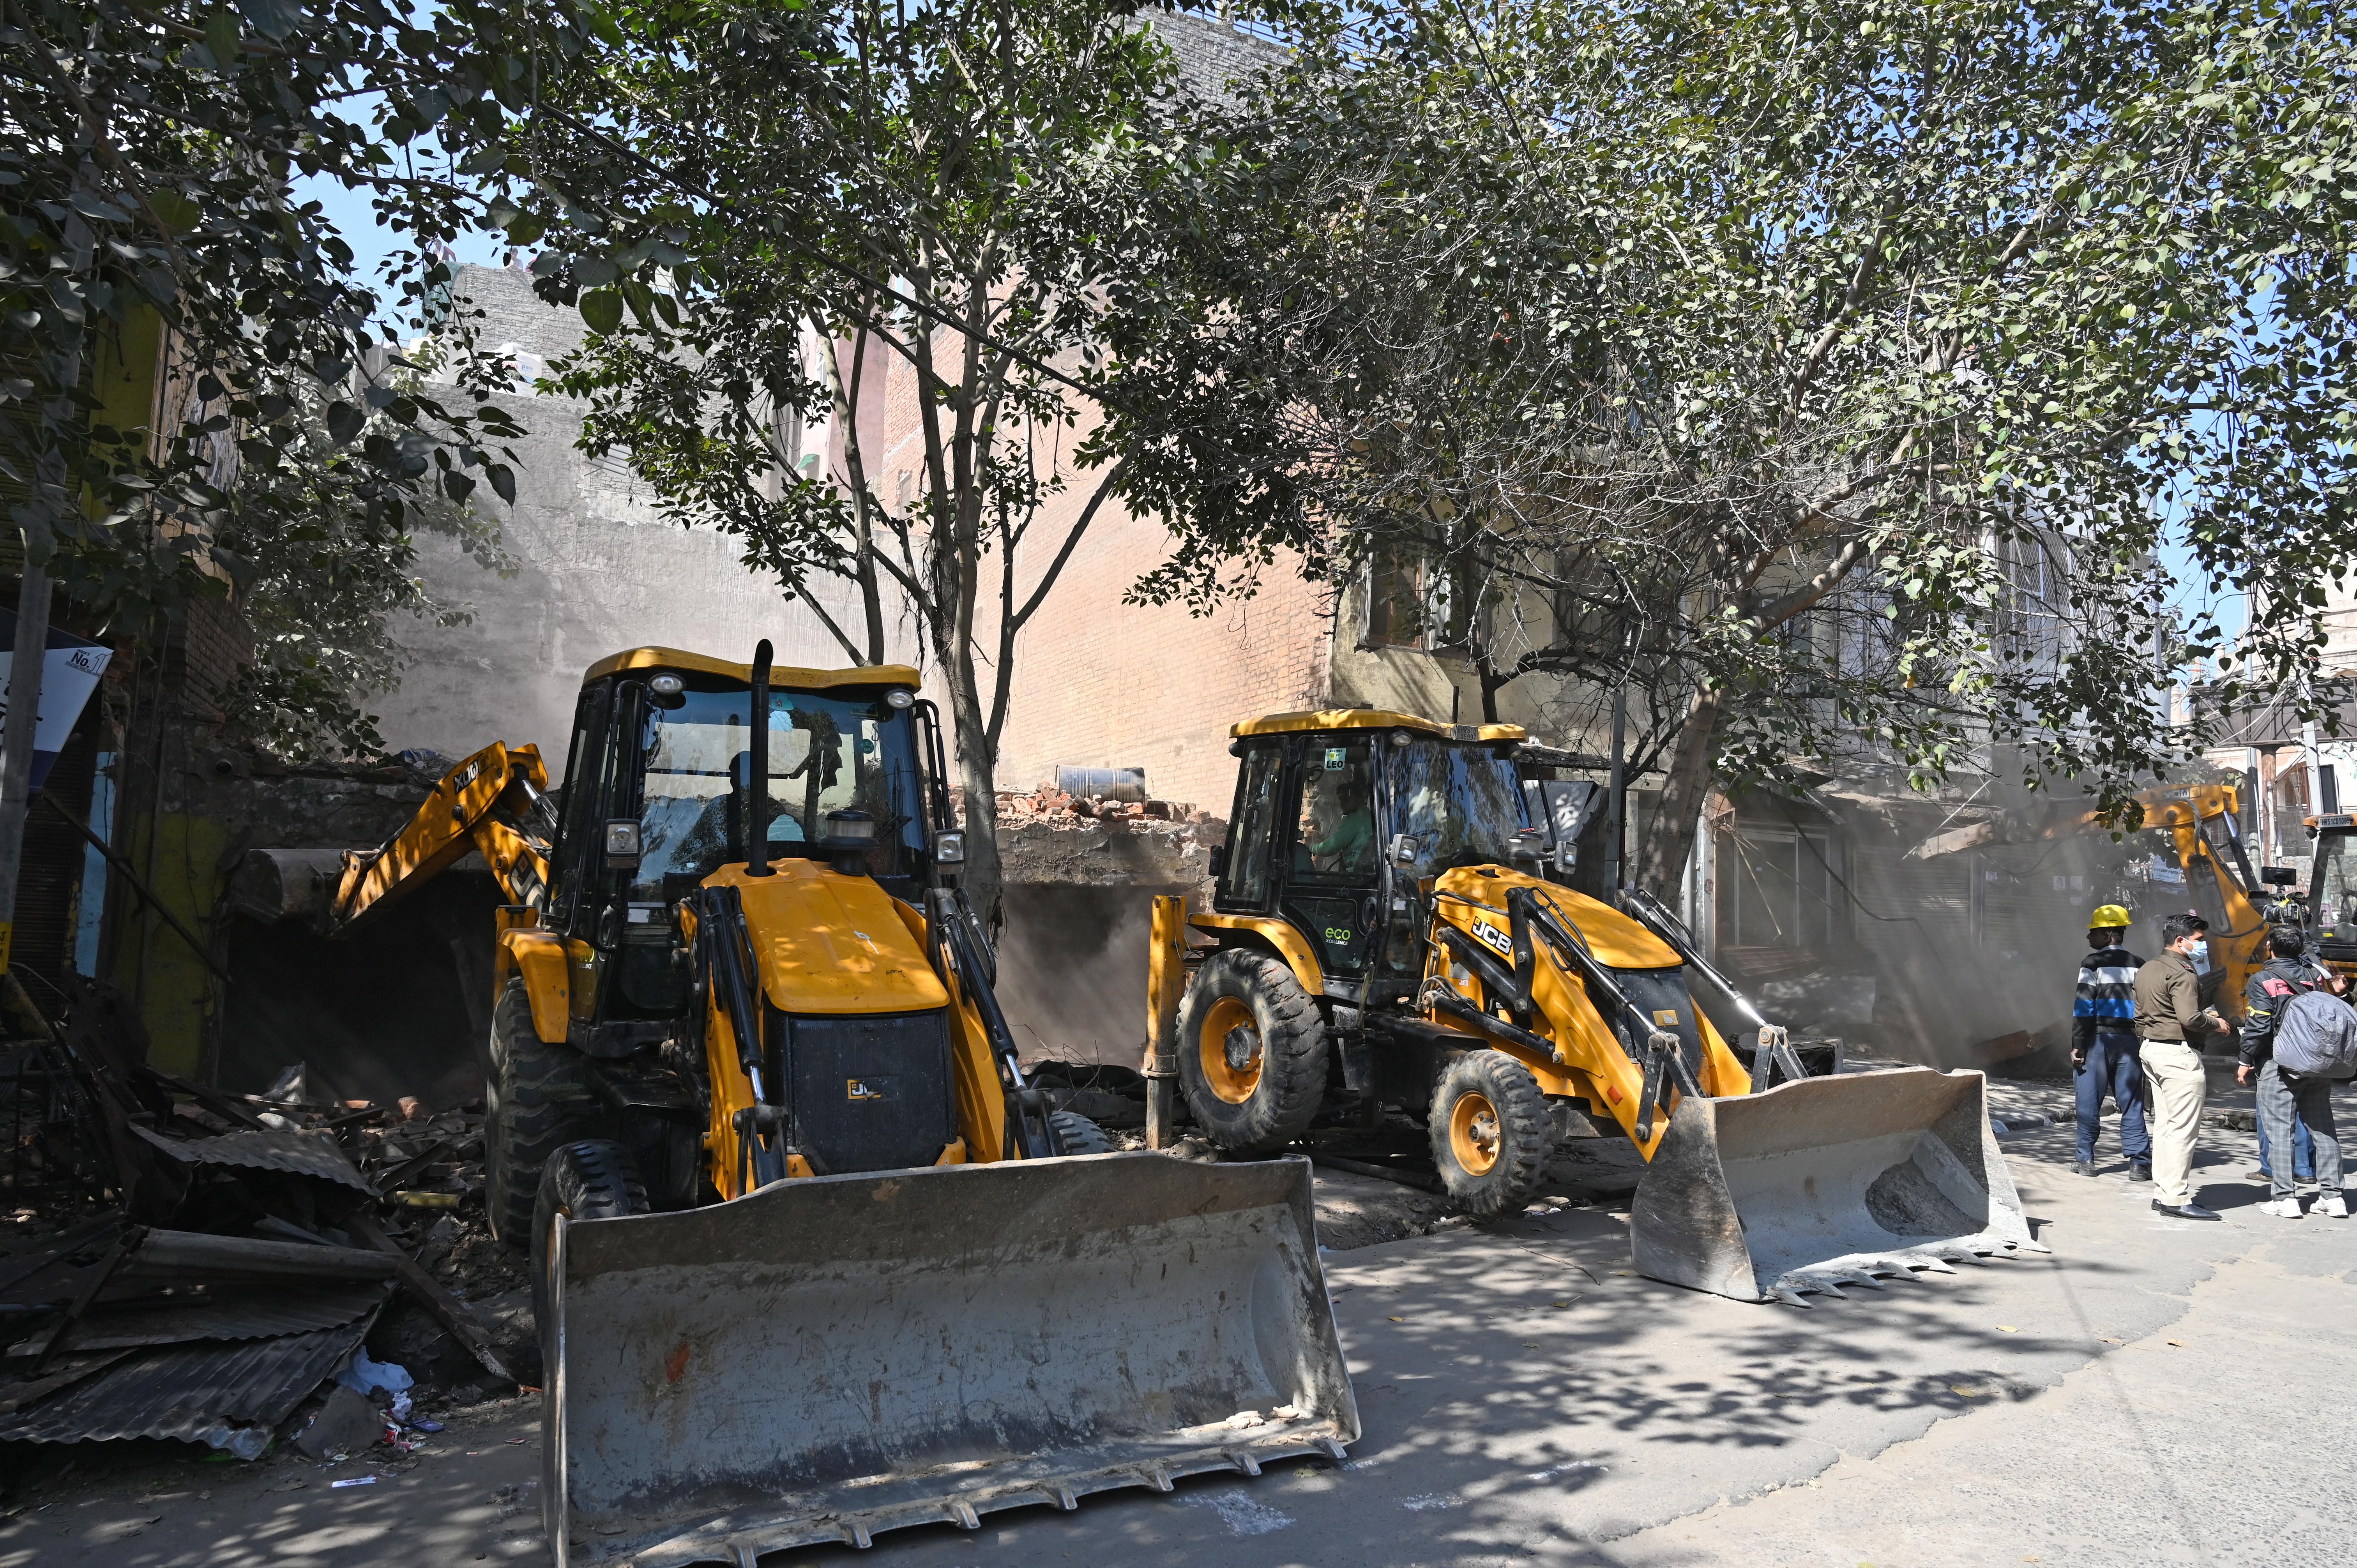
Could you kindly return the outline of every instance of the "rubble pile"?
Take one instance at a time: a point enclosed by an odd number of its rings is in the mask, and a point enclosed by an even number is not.
[[[1086,822],[1106,825],[1117,823],[1167,823],[1172,831],[1198,827],[1214,821],[1210,814],[1191,805],[1157,800],[1121,800],[1071,794],[1049,784],[1027,794],[1000,790],[996,797],[997,817],[1002,829],[1017,829],[1035,822],[1069,832]]]
[[[388,1442],[409,1448],[438,1427],[431,1410],[510,1391],[538,1370],[522,1269],[483,1226],[480,1108],[320,1101],[307,1092],[298,1066],[257,1096],[210,1090],[150,1067],[135,1017],[108,989],[84,982],[38,1005],[12,976],[0,981],[0,1111],[13,1134],[3,1178],[13,1200],[0,1227],[0,1440],[53,1444],[145,1437],[197,1442],[251,1460],[285,1440],[315,1458]]]
[[[1209,852],[1226,841],[1226,822],[1189,804],[1157,800],[1115,800],[1070,793],[1049,785],[1028,793],[1002,792],[997,797],[997,838],[1006,884],[1049,887],[1111,886],[1184,892],[1207,899]]]

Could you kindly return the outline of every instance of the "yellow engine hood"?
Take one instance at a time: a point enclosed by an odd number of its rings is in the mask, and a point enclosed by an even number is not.
[[[868,877],[838,875],[823,862],[798,858],[772,861],[773,875],[749,878],[741,864],[725,866],[706,879],[705,886],[738,887],[762,987],[772,1004],[790,1015],[822,1015],[914,1012],[946,1007],[950,997],[889,894]]]
[[[1437,890],[1485,907],[1496,915],[1491,923],[1501,932],[1508,928],[1505,901],[1509,890],[1520,886],[1533,887],[1575,933],[1585,939],[1597,961],[1613,970],[1647,970],[1677,967],[1681,961],[1675,950],[1639,922],[1591,897],[1529,875],[1498,867],[1470,867],[1446,872],[1437,880]],[[1443,898],[1437,913],[1459,926],[1470,926],[1476,918],[1470,912]]]

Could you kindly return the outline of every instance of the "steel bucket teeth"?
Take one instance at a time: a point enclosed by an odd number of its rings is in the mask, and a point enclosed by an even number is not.
[[[1987,1122],[1986,1080],[1979,1072],[1910,1068],[1792,1081],[1757,1094],[1682,1100],[1631,1205],[1631,1237],[1636,1267],[1648,1276],[1745,1300],[1787,1300],[1790,1294],[1885,1287],[1877,1275],[1912,1278],[1917,1270],[1953,1273],[1946,1264],[2011,1251],[2047,1251],[2031,1238],[2010,1175]]]

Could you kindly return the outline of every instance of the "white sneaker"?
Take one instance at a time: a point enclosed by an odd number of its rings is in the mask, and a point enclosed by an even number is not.
[[[2349,1211],[2344,1196],[2338,1193],[2319,1198],[2312,1212],[2321,1217],[2343,1219],[2348,1217]]]
[[[2260,1212],[2282,1218],[2294,1219],[2303,1218],[2303,1211],[2296,1196],[2268,1200],[2260,1206]]]

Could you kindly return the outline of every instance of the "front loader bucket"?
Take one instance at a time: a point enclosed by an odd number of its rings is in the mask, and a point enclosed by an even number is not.
[[[1682,1101],[1635,1196],[1631,1226],[1636,1268],[1644,1275],[1743,1300],[1776,1299],[1806,1305],[1802,1296],[1926,1269],[1953,1273],[1950,1263],[2013,1250],[2048,1251],[2032,1239],[1989,1123],[1984,1074],[1906,1068],[1797,1080],[1746,1096]]]
[[[1256,1474],[1264,1461],[1314,1453],[1339,1459],[1360,1426],[1318,1259],[1307,1161],[1208,1165],[1146,1153],[782,1181],[737,1200],[683,1213],[583,1220],[559,1227],[546,1324],[544,1515],[557,1565],[629,1556],[635,1568],[710,1562],[752,1564],[759,1554],[809,1542],[854,1542],[899,1526],[947,1522],[974,1528],[982,1512],[1033,1504],[1074,1508],[1080,1495],[1218,1470]]]

